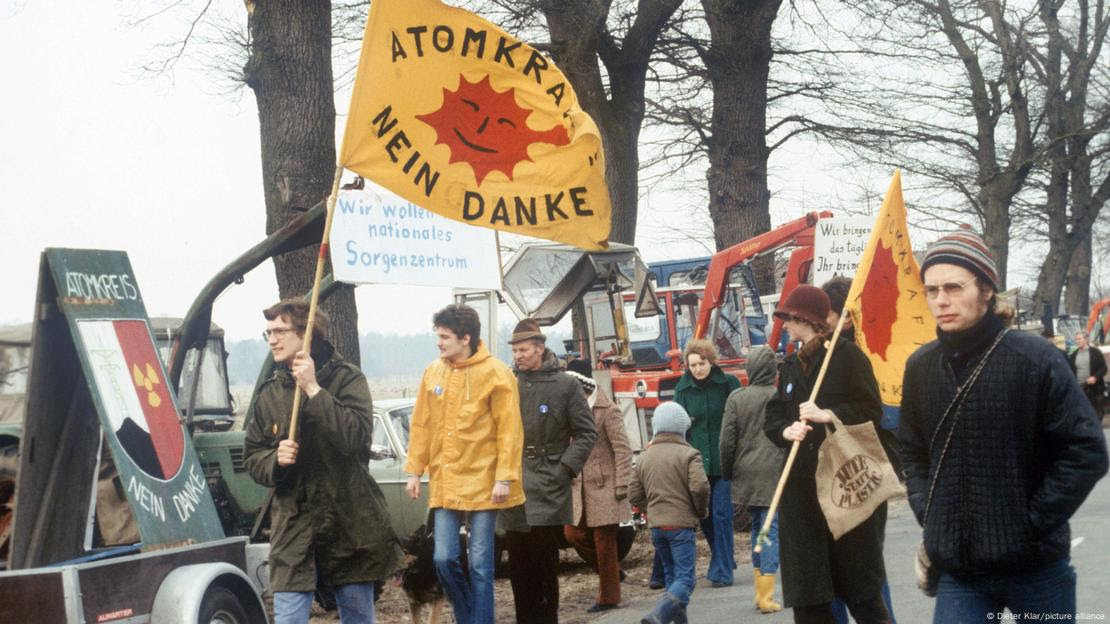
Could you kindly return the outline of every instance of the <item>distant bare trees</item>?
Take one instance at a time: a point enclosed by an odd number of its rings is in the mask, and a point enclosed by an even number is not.
[[[833,27],[815,35],[826,50],[851,48],[851,54],[822,54],[819,65],[848,78],[826,96],[823,114],[813,115],[810,128],[853,152],[864,163],[900,168],[929,181],[934,194],[916,206],[940,224],[974,220],[998,261],[1001,278],[1006,281],[1012,240],[1047,240],[1049,249],[1040,265],[1035,301],[1056,311],[1064,283],[1070,277],[1069,300],[1075,311],[1085,310],[1090,261],[1085,241],[1106,199],[1108,103],[1110,94],[1105,43],[1108,18],[1103,0],[1046,0],[1003,3],[985,0],[845,0],[849,13],[831,21]]]
[[[605,145],[615,241],[634,242],[644,163],[677,172],[697,162],[708,167],[704,191],[718,250],[770,228],[767,158],[782,144],[805,133],[838,146],[854,166],[905,170],[918,222],[943,231],[968,220],[979,228],[996,256],[1003,281],[1010,270],[1012,241],[1046,243],[1045,256],[1020,261],[1039,265],[1035,299],[1055,310],[1066,285],[1068,310],[1083,311],[1087,304],[1092,261],[1101,247],[1090,235],[1110,195],[1110,61],[1105,44],[1109,19],[1104,0],[824,0],[809,2],[772,0],[473,0],[462,3],[551,54],[573,84],[583,107],[597,121]],[[268,214],[279,223],[282,211],[302,204],[315,190],[325,168],[307,163],[334,152],[334,128],[312,122],[305,130],[328,137],[311,139],[282,124],[296,105],[274,89],[295,79],[324,99],[325,83],[349,80],[347,64],[332,81],[324,50],[328,27],[338,44],[357,46],[366,4],[333,0],[330,22],[323,8],[289,10],[273,22],[256,2],[243,43],[251,55],[244,74],[259,100],[264,156],[298,145],[298,162],[277,160],[266,165]],[[293,53],[308,53],[319,72],[292,72],[276,67]],[[656,157],[643,163],[643,124],[649,124]],[[766,287],[769,267],[756,268],[761,287]],[[311,120],[334,113],[322,109],[305,111]],[[311,22],[311,37],[295,23],[303,17]],[[289,72],[271,84],[266,72]]]

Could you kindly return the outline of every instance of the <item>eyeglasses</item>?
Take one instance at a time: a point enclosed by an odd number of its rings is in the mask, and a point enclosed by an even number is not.
[[[961,293],[971,280],[968,280],[961,283],[952,282],[939,285],[925,285],[925,292],[928,299],[936,299],[942,290],[947,297],[953,297]]]
[[[273,329],[267,329],[262,332],[263,338],[268,341],[272,337],[279,339],[283,337],[288,333],[294,331],[293,328],[275,328]]]

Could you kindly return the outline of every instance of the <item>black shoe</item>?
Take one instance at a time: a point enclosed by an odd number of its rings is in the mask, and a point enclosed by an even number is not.
[[[619,608],[619,605],[615,604],[606,604],[596,603],[592,606],[585,610],[589,613],[594,613],[606,611]]]
[[[728,587],[732,585],[732,583],[727,583],[715,581],[712,582],[712,587],[715,588],[721,588]]]
[[[648,585],[649,589],[654,589],[656,590],[661,589],[665,586],[661,581],[651,580]]]

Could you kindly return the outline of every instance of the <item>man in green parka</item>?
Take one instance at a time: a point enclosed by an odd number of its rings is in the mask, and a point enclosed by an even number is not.
[[[392,531],[384,497],[368,471],[369,447],[372,430],[372,403],[367,381],[359,369],[343,359],[326,339],[327,317],[318,309],[315,321],[311,356],[303,350],[309,304],[300,300],[284,300],[262,311],[267,321],[265,335],[275,363],[275,373],[261,385],[246,419],[245,466],[255,481],[274,490],[271,524],[270,574],[276,624],[308,623],[313,593],[318,585],[334,588],[342,623],[374,623],[374,581],[385,579],[401,567],[402,552]],[[295,385],[301,388],[303,401],[299,416],[297,440],[287,440]]]

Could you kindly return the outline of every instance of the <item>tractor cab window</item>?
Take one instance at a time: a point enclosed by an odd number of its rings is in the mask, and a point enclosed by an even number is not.
[[[220,420],[230,423],[233,418],[234,410],[229,389],[223,341],[222,336],[210,336],[206,342],[203,352],[199,349],[190,349],[186,354],[182,370],[177,400],[179,408],[183,414],[188,413],[191,403],[193,416],[205,421]],[[156,337],[159,353],[164,363],[168,363],[171,344],[169,336],[158,331]]]
[[[624,301],[624,313],[628,328],[630,342],[655,342],[661,336],[661,325],[659,315],[642,318],[636,318],[636,303],[633,301]],[[660,307],[662,307],[662,300],[660,300]]]
[[[724,292],[720,306],[714,312],[711,337],[722,359],[730,359],[739,358],[751,348],[753,342],[749,330],[748,308],[752,306],[753,301],[758,303],[758,298],[753,296],[755,292],[749,279],[750,271],[746,271],[747,265],[738,265],[730,271],[728,285]]]
[[[693,337],[702,291],[692,291],[688,292],[676,293],[672,296],[673,301],[675,332],[676,330],[676,347],[680,350],[684,349],[688,340]]]
[[[588,304],[587,311],[593,339],[592,352],[598,361],[618,355],[617,344],[617,335],[613,315],[613,311],[609,306],[609,299],[605,298]]]

